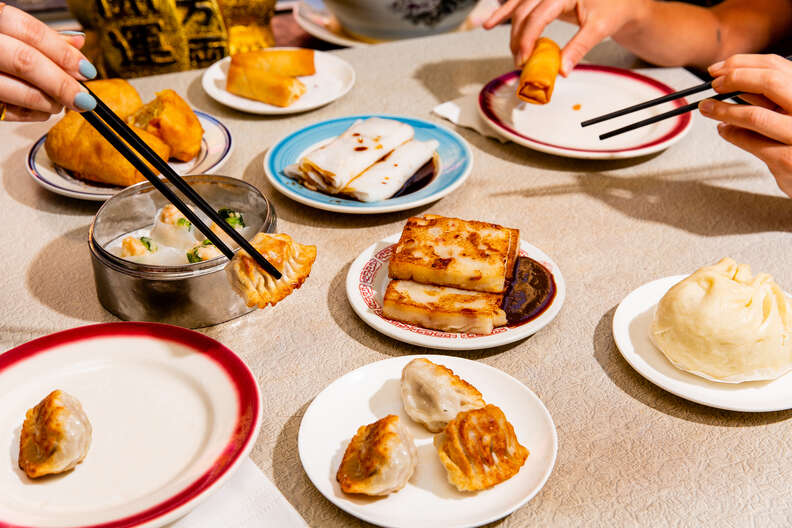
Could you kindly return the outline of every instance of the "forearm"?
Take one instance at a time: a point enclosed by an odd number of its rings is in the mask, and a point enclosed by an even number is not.
[[[646,1],[636,12],[636,17],[613,36],[616,41],[640,57],[652,63],[664,66],[677,66],[688,65],[702,68],[737,53],[748,53],[762,51],[782,37],[792,24],[792,4],[786,0],[727,0],[714,8],[704,8],[676,2]]]

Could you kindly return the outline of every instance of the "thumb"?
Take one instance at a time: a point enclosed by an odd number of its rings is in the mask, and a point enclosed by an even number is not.
[[[567,76],[574,68],[593,47],[607,36],[594,30],[591,23],[582,27],[564,47],[562,53],[562,59],[561,74]]]

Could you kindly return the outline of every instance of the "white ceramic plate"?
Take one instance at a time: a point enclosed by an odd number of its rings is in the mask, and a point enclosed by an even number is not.
[[[557,452],[557,434],[552,418],[541,400],[528,388],[510,375],[482,363],[455,357],[430,355],[400,357],[372,363],[346,374],[332,383],[315,398],[308,408],[301,422],[298,441],[300,460],[311,481],[328,500],[351,515],[380,526],[406,528],[450,528],[478,526],[500,519],[524,505],[543,487],[553,468]],[[513,427],[518,439],[530,452],[525,464],[514,477],[488,490],[474,493],[462,493],[450,484],[432,443],[434,435],[411,420],[403,409],[400,396],[400,379],[403,366],[417,357],[424,357],[449,368],[478,389],[487,402],[500,407]],[[358,428],[384,417],[389,414],[396,414],[415,437],[419,459],[415,472],[406,486],[401,490],[384,498],[345,495],[340,489],[335,476],[346,447]]]
[[[335,16],[329,12],[323,2],[319,0],[314,0],[310,2],[303,0],[296,3],[292,10],[295,21],[305,32],[321,40],[341,46],[350,47],[363,47],[371,44],[356,39],[344,32]]]
[[[232,94],[226,90],[227,74],[231,59],[227,57],[215,63],[206,70],[202,79],[202,85],[207,94],[220,103],[235,109],[246,112],[265,115],[298,113],[314,109],[327,104],[345,95],[355,84],[355,72],[347,62],[332,54],[314,51],[316,74],[297,78],[306,85],[306,92],[289,107],[279,107]],[[279,49],[297,49],[295,48],[275,48]]]
[[[567,78],[558,76],[551,101],[545,105],[536,105],[523,102],[516,97],[516,88],[520,72],[516,71],[505,74],[491,81],[480,91],[478,109],[486,123],[504,137],[532,149],[561,156],[585,159],[611,159],[636,157],[650,154],[667,148],[684,137],[692,125],[691,112],[601,141],[598,135],[687,104],[685,100],[681,99],[584,128],[579,125],[582,121],[674,92],[673,88],[637,72],[613,67],[586,64],[577,66]]]
[[[166,325],[147,323],[110,323],[72,329],[37,339],[0,355],[0,498],[0,526],[128,528],[161,526],[185,514],[218,487],[236,470],[255,444],[263,414],[257,382],[241,359],[221,344],[197,332]],[[31,480],[17,466],[19,431],[26,412],[57,387],[79,399],[93,427],[92,446],[83,462],[66,474]]]
[[[376,214],[410,209],[436,201],[452,192],[462,185],[472,170],[473,158],[469,144],[458,134],[438,125],[421,119],[387,115],[359,115],[332,119],[307,126],[280,139],[268,151],[264,160],[264,169],[269,182],[281,193],[296,201],[316,208],[335,212],[357,214]],[[418,190],[396,197],[374,202],[364,202],[327,194],[309,189],[286,175],[284,171],[287,166],[297,162],[303,156],[340,135],[357,121],[371,117],[378,117],[400,121],[411,126],[415,132],[415,139],[422,141],[433,139],[438,141],[439,167],[430,181]]]
[[[55,193],[69,197],[92,201],[105,201],[124,188],[112,185],[104,185],[74,178],[69,171],[53,163],[48,157],[44,144],[47,136],[43,135],[32,147],[28,154],[27,163],[28,173],[38,184]],[[199,111],[195,111],[204,131],[200,151],[196,158],[188,162],[170,162],[169,164],[179,175],[196,174],[212,174],[219,170],[229,157],[233,147],[231,135],[227,127],[215,117]]]
[[[432,330],[385,318],[382,314],[382,302],[388,282],[388,266],[400,234],[394,234],[370,246],[359,255],[351,265],[347,275],[346,286],[348,299],[353,309],[368,325],[384,334],[401,341],[415,345],[438,349],[453,350],[475,350],[505,345],[525,338],[532,335],[551,322],[560,310],[565,298],[565,282],[560,270],[553,260],[539,249],[523,241],[520,242],[520,255],[529,257],[539,262],[552,273],[555,285],[555,294],[550,303],[539,316],[525,323],[497,328],[489,335],[465,334]]]
[[[734,384],[713,381],[685,372],[674,367],[651,341],[648,336],[656,305],[669,289],[688,276],[679,275],[656,280],[643,285],[632,292],[620,303],[614,315],[613,324],[613,336],[619,350],[627,362],[640,374],[654,384],[682,398],[708,406],[728,410],[748,412],[763,412],[783,410],[792,408],[792,373],[772,381],[757,381]]]

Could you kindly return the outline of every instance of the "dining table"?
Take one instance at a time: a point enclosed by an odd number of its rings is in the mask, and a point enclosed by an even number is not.
[[[251,457],[311,527],[350,527],[367,525],[334,506],[317,491],[301,467],[297,445],[300,422],[311,401],[331,382],[351,370],[379,360],[413,354],[444,353],[479,361],[508,373],[529,387],[547,406],[558,432],[558,455],[550,479],[531,501],[491,526],[787,526],[792,520],[788,473],[792,450],[792,411],[748,413],[719,410],[685,400],[649,383],[622,358],[611,333],[615,309],[629,292],[656,278],[688,273],[728,256],[774,276],[782,287],[792,292],[792,200],[781,192],[764,164],[719,137],[715,123],[696,114],[687,137],[658,154],[622,160],[583,160],[553,156],[457,127],[430,112],[437,104],[479,91],[487,81],[514,68],[507,25],[490,31],[476,30],[332,51],[354,67],[357,83],[343,98],[311,112],[268,117],[237,112],[211,100],[201,88],[202,70],[131,79],[146,101],[165,86],[178,91],[192,107],[219,118],[232,131],[233,153],[219,173],[241,179],[259,188],[277,209],[277,230],[319,249],[309,280],[282,303],[200,331],[224,344],[243,358],[258,380],[264,401],[263,424]],[[530,338],[497,348],[445,353],[396,341],[367,326],[353,311],[346,297],[345,281],[351,262],[369,245],[401,230],[407,218],[426,213],[485,221],[518,228],[522,239],[542,249],[558,264],[566,280],[567,298],[558,318]],[[279,138],[306,126],[332,118],[371,113],[416,117],[456,130],[473,148],[473,170],[465,184],[437,202],[407,211],[375,215],[350,215],[317,210],[280,195],[268,182],[263,169],[263,157]],[[88,242],[89,225],[101,204],[59,196],[39,186],[25,170],[29,149],[55,122],[0,124],[0,342],[4,350],[44,335],[73,327],[117,320],[97,300]],[[678,90],[701,82],[684,68],[654,68],[611,41],[604,41],[586,56],[585,62],[635,69]],[[577,30],[574,25],[554,21],[544,33],[562,44]],[[614,94],[612,108],[625,106]]]

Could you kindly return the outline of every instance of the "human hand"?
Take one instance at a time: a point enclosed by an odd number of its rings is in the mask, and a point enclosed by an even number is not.
[[[96,77],[96,69],[77,49],[85,43],[82,35],[61,35],[32,16],[16,8],[0,3],[0,117],[7,121],[34,121],[45,120],[65,107],[78,111],[92,110],[97,102],[77,81]]]
[[[613,35],[638,16],[645,3],[637,0],[507,0],[502,6],[495,10],[483,26],[490,29],[511,17],[511,40],[510,45],[517,67],[522,67],[532,52],[535,42],[541,35],[545,27],[556,18],[578,24],[581,28],[563,48],[561,74],[567,76],[589,50],[605,38]]]
[[[792,197],[792,96],[792,62],[776,55],[734,55],[728,59],[710,66],[709,72],[714,78],[712,86],[719,93],[738,91],[747,92],[741,96],[749,105],[732,104],[709,99],[702,102],[698,107],[703,116],[720,121],[718,128],[719,133],[724,139],[756,156],[766,164],[782,191]]]

